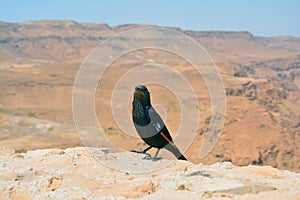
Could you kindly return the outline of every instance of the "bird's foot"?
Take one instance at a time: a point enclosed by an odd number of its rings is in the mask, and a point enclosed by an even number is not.
[[[157,157],[159,150],[159,148],[157,151],[154,157],[153,158],[150,154],[146,153],[148,150],[152,148],[153,147],[149,147],[141,151],[133,150],[130,151],[135,153],[142,154],[146,154],[146,155],[143,159],[155,161],[161,160],[162,159],[161,157]]]
[[[140,151],[134,150],[129,151],[132,152],[139,154],[146,154],[145,158],[146,157],[150,157],[152,156],[144,151],[145,150]]]

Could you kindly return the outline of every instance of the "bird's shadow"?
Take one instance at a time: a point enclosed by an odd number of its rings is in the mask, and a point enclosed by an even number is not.
[[[150,160],[154,162],[157,161],[162,160],[162,157],[151,157],[150,153],[149,155],[147,155],[142,159],[145,160]]]
[[[201,176],[209,178],[213,178],[211,174],[207,173],[203,173],[200,171],[196,171],[191,173],[190,173],[187,175],[185,176],[190,177],[197,176]]]

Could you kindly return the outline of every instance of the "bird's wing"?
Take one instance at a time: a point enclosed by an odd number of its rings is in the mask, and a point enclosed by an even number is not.
[[[164,124],[161,118],[151,106],[147,107],[142,111],[144,111],[144,117],[142,121],[139,119],[141,118],[140,116],[135,120],[134,121],[134,125],[137,131],[142,138],[148,138],[154,136],[160,132],[163,129],[164,125]],[[141,122],[146,121],[148,122],[144,125],[143,123],[137,123],[137,121]]]
[[[159,114],[155,111],[153,107],[151,107],[153,106],[149,107],[148,112],[148,117],[149,115],[151,125],[158,131],[156,132],[160,132],[163,128],[165,126],[163,121]]]
[[[167,140],[168,143],[173,144],[173,140],[166,126],[164,126],[164,127],[160,132],[159,134],[163,136],[165,140]]]
[[[165,139],[169,142],[167,143],[172,143],[173,141],[171,136],[168,130],[160,116],[155,110],[153,107],[150,107],[149,110],[149,116],[151,120],[151,123],[156,126],[155,127],[158,133],[162,135],[164,139]]]

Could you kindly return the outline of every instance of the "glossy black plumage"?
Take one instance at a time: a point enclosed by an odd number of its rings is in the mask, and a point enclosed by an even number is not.
[[[142,151],[133,151],[140,153],[146,153],[149,149],[153,147],[158,149],[155,155],[152,159],[156,159],[159,151],[161,148],[165,148],[171,152],[179,159],[183,160],[187,160],[181,153],[174,143],[172,138],[168,130],[163,121],[159,115],[151,105],[150,94],[147,88],[143,85],[139,85],[135,87],[134,97],[133,101],[132,114],[134,125],[138,133],[145,143],[149,145],[149,147]]]

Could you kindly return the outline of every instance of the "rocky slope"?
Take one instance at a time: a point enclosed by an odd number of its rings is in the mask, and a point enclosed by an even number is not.
[[[143,159],[144,156],[129,152],[109,153],[109,149],[102,149],[78,147],[66,149],[49,149],[30,151],[26,153],[15,153],[6,148],[1,148],[0,155],[0,172],[1,176],[0,189],[0,198],[16,200],[27,199],[64,199],[68,200],[83,199],[185,199],[278,199],[300,199],[300,174],[284,170],[283,171],[267,166],[262,167],[254,166],[236,167],[229,162],[206,165],[200,164],[196,165],[185,161],[174,161],[162,159],[155,162]]]

